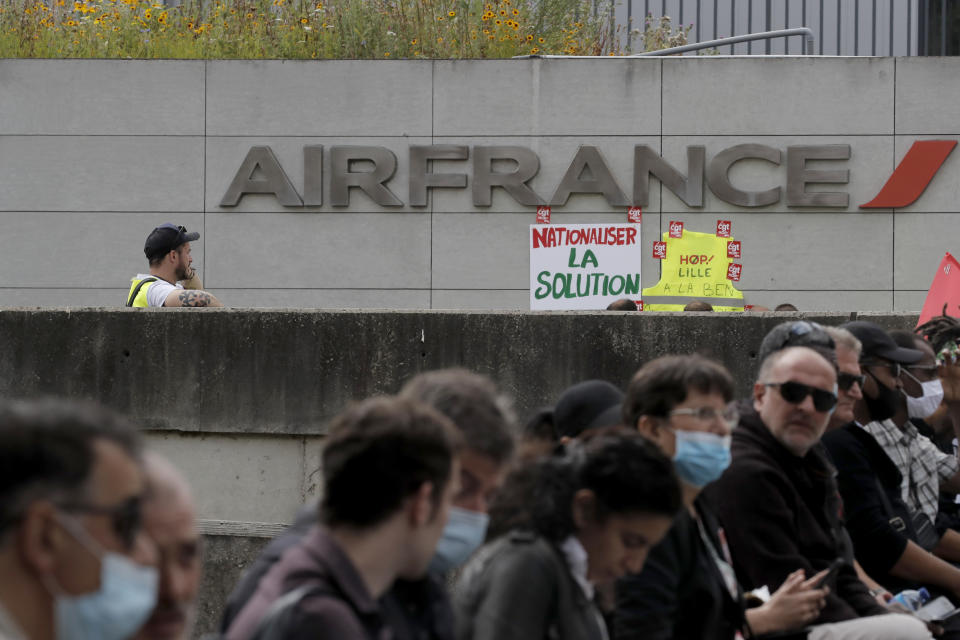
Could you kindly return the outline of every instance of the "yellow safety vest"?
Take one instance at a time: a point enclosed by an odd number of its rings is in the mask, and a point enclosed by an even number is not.
[[[154,276],[152,281],[148,278],[141,279],[133,278],[126,302],[128,302],[126,306],[139,307],[148,307],[147,296],[147,292],[154,282],[158,280]],[[142,281],[146,281],[144,285],[140,288],[131,305],[130,299],[134,294],[135,290]]]

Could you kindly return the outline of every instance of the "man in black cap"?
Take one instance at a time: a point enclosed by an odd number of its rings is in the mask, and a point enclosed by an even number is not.
[[[955,489],[960,481],[960,464],[955,456],[942,452],[909,421],[901,376],[903,366],[918,364],[927,357],[932,365],[934,359],[918,349],[901,347],[880,327],[868,322],[851,322],[844,326],[864,344],[860,362],[867,376],[864,385],[862,401],[855,408],[857,419],[874,438],[896,465],[902,477],[902,497],[910,511],[918,541],[922,546],[947,560],[954,562],[960,561],[960,535],[950,530],[937,530],[935,526],[938,498],[941,487],[946,486]]]
[[[126,304],[130,307],[223,307],[222,303],[210,293],[202,290],[203,286],[192,264],[190,242],[199,239],[199,232],[187,232],[186,227],[165,223],[155,228],[147,237],[144,248],[144,252],[149,262],[149,274],[138,274],[132,281]]]
[[[843,502],[845,523],[854,543],[857,558],[867,572],[892,591],[921,586],[934,587],[954,597],[960,596],[960,570],[932,554],[917,533],[910,509],[905,503],[901,486],[904,478],[899,467],[862,422],[874,428],[885,428],[876,419],[888,420],[889,404],[895,408],[899,400],[900,379],[891,377],[891,367],[915,358],[920,352],[899,348],[882,328],[866,321],[846,324],[837,332],[838,360],[843,360],[840,375],[846,374],[850,390],[857,389],[852,412],[845,409],[839,423],[833,422],[823,441],[838,471],[837,481]],[[925,544],[930,549],[937,541],[929,537]],[[852,363],[847,361],[847,355],[854,356]]]

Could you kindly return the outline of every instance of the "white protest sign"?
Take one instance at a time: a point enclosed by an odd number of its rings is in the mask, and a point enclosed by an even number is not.
[[[604,224],[530,224],[529,250],[530,254],[530,309],[538,310],[604,309],[612,301],[623,298],[639,301],[641,293],[641,254],[640,225],[628,223]]]

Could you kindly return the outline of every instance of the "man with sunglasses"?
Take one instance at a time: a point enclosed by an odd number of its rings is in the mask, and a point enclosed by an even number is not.
[[[736,574],[745,588],[754,589],[766,585],[773,592],[800,566],[808,578],[837,562],[839,568],[826,581],[829,591],[808,635],[813,640],[827,638],[929,638],[929,633],[921,622],[904,615],[882,615],[889,611],[878,604],[855,571],[840,515],[841,507],[832,466],[819,444],[837,400],[837,378],[835,366],[828,358],[834,347],[833,340],[813,323],[800,322],[778,326],[761,344],[762,363],[753,391],[753,404],[742,412],[739,427],[733,431],[732,462],[720,479],[704,491],[724,527]],[[810,346],[780,346],[800,343]]]
[[[0,404],[0,638],[22,640],[127,640],[154,609],[157,585],[156,569],[132,562],[134,555],[151,562],[156,554],[140,530],[140,502],[145,484],[139,461],[140,438],[128,422],[97,406],[64,400],[47,399]]]
[[[165,223],[153,229],[146,239],[144,252],[149,263],[149,274],[139,274],[132,280],[126,303],[127,307],[223,307],[222,303],[213,295],[203,290],[202,282],[192,264],[190,242],[199,239],[199,232],[187,232],[186,227]]]

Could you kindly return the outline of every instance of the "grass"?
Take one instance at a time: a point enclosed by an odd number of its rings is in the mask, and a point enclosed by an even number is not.
[[[612,25],[612,0],[598,0],[597,7],[589,0],[241,0],[191,0],[179,7],[167,7],[155,0],[0,0],[0,58],[331,59],[450,59],[506,58],[524,54],[621,55],[622,26]],[[644,31],[635,30],[642,48],[670,46],[685,42],[690,27],[672,30],[668,18],[654,24],[648,16]]]

